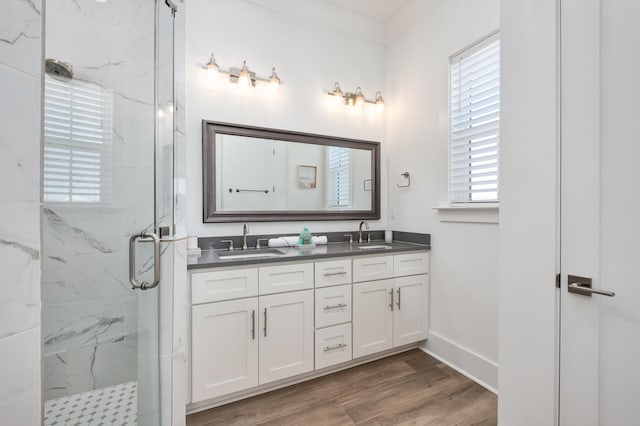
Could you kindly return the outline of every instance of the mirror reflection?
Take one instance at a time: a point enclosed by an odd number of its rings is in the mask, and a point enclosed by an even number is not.
[[[204,157],[204,197],[205,203],[204,222],[252,220],[264,221],[275,220],[328,220],[352,218],[379,218],[379,186],[377,182],[379,170],[379,143],[243,126],[231,125],[204,121],[203,153]]]
[[[372,207],[371,164],[371,151],[337,146],[327,146],[223,134],[216,134],[216,211],[307,210],[368,210]]]

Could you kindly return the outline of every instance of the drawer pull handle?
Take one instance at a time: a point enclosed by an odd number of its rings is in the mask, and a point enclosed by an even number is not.
[[[339,304],[327,306],[324,307],[324,310],[328,310],[342,308],[347,307],[347,304],[341,304],[343,303]]]
[[[347,347],[347,344],[343,343],[338,344],[333,346],[328,346],[324,348],[324,352],[327,352],[342,348]]]
[[[342,275],[346,275],[348,273],[345,271],[339,271],[341,272],[329,273],[324,273],[325,278],[326,277]]]
[[[401,288],[398,288],[397,293],[397,307],[399,311],[401,308]]]

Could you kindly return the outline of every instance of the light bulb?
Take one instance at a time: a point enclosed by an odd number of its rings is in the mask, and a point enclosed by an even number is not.
[[[275,67],[273,67],[271,76],[269,78],[271,89],[273,91],[277,90],[277,89],[281,83],[280,79],[277,74],[275,70]]]
[[[217,78],[219,70],[219,67],[215,60],[213,53],[212,53],[209,61],[205,66],[204,68],[206,69],[208,79],[211,81],[215,81]]]
[[[243,86],[247,86],[251,85],[251,75],[249,71],[247,66],[246,61],[243,61],[243,66],[240,72],[238,80],[238,83]]]
[[[330,93],[333,95],[335,104],[340,105],[344,102],[344,98],[343,93],[340,87],[338,82],[336,82],[334,86],[334,90]]]
[[[376,92],[375,104],[376,104],[378,111],[382,111],[384,108],[384,100],[382,96],[380,91]]]
[[[355,106],[359,108],[362,108],[364,104],[364,97],[362,91],[360,87],[358,87],[356,88],[355,97]]]

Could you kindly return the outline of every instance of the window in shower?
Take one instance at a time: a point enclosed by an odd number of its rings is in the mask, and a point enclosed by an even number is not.
[[[44,175],[43,196],[45,202],[94,203],[105,203],[111,201],[112,169],[111,159],[112,139],[113,93],[97,85],[77,80],[61,81],[46,77],[45,82],[44,115]]]

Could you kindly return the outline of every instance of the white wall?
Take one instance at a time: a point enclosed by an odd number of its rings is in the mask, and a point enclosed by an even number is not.
[[[388,118],[387,141],[390,153],[389,174],[389,224],[395,230],[430,233],[432,237],[430,292],[430,332],[427,350],[470,374],[491,388],[497,388],[498,332],[498,225],[494,223],[474,223],[442,222],[450,216],[432,209],[448,203],[448,60],[449,56],[491,32],[499,28],[499,0],[449,0],[430,5],[426,13],[390,44],[387,57],[388,80]],[[399,175],[405,171],[411,173],[411,188],[401,189],[395,186],[406,182]],[[471,212],[466,216],[472,221],[483,220],[487,213]]]
[[[386,164],[385,133],[385,113],[379,114],[374,108],[360,110],[332,107],[331,98],[322,90],[330,90],[338,80],[345,89],[354,90],[359,85],[368,97],[373,97],[377,90],[385,91],[385,47],[374,40],[381,40],[385,31],[381,24],[353,16],[322,2],[299,2],[292,0],[241,2],[230,0],[190,0],[187,15],[187,54],[186,63],[187,85],[187,183],[187,232],[199,236],[236,235],[241,232],[240,224],[202,224],[201,120],[204,119],[383,142],[382,165]],[[272,66],[276,67],[282,81],[279,92],[273,95],[267,86],[244,90],[226,81],[208,82],[202,67],[213,51],[221,68],[239,67],[245,59],[249,68],[260,76],[268,76]],[[326,231],[356,231],[357,221],[331,222],[257,223],[251,226],[251,233],[297,233],[306,225],[312,233]],[[386,228],[385,206],[387,197],[382,196],[382,220],[369,222],[373,229]]]
[[[0,18],[0,91],[4,100],[0,104],[0,182],[0,198],[2,205],[0,212],[0,347],[0,425],[36,425],[41,423],[41,385],[40,252],[40,126],[42,47],[42,1],[8,0],[3,2]]]
[[[555,424],[555,405],[557,400],[555,376],[556,361],[556,296],[555,281],[557,253],[558,159],[557,56],[556,0],[503,0],[501,6],[502,28],[502,117],[500,243],[500,330],[499,421],[501,425],[543,426]]]

